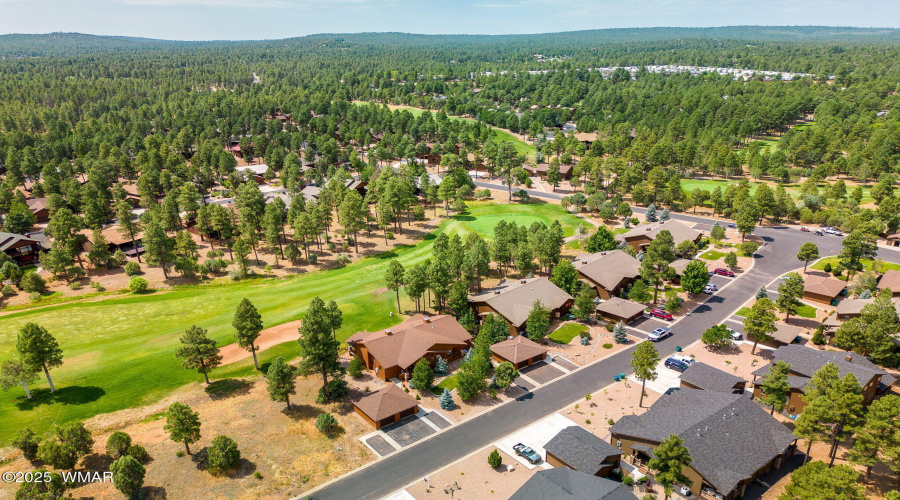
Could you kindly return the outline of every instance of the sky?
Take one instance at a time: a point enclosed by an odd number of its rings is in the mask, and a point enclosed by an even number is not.
[[[433,34],[490,34],[539,33],[608,28],[669,26],[696,27],[740,25],[814,25],[900,28],[900,0],[444,0],[38,0],[0,0],[0,33],[30,33],[73,32],[184,40],[225,40],[276,39],[320,33],[393,32]]]

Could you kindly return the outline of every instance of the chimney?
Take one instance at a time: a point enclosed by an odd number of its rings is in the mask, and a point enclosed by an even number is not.
[[[845,361],[850,362],[852,362],[852,354],[848,354],[845,358]]]
[[[521,279],[520,282],[522,284],[526,284],[527,282],[527,280],[525,279]]]
[[[583,261],[582,259],[582,264],[584,265],[588,264],[588,262],[585,258]]]
[[[608,252],[605,251],[601,252],[601,256],[605,256],[607,253]]]
[[[646,232],[650,232],[652,228],[651,227],[647,227],[645,230]]]
[[[423,320],[425,324],[426,323],[431,323],[431,318],[426,316]]]
[[[499,295],[501,294],[500,290],[494,290],[494,295]]]
[[[393,334],[392,330],[390,329],[386,329],[385,332],[386,336],[392,336]]]

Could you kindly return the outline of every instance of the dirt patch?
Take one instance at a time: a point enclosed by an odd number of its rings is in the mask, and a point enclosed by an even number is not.
[[[388,291],[388,288],[386,287],[382,287],[372,291],[373,295],[380,295]]]
[[[276,345],[298,339],[298,330],[303,320],[296,320],[265,329],[261,332],[255,344],[259,351],[263,351]],[[222,357],[222,365],[225,365],[248,358],[252,356],[251,352],[242,348],[236,343],[232,343],[220,348],[220,354]]]

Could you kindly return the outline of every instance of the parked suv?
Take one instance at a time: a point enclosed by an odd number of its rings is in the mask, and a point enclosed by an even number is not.
[[[689,365],[683,361],[676,359],[672,358],[668,358],[664,363],[665,367],[681,372],[683,372],[687,369]]]
[[[673,320],[673,315],[661,309],[654,309],[650,311],[650,316],[670,321]]]
[[[653,342],[658,342],[671,335],[672,333],[670,329],[665,327],[661,327],[656,329],[648,334],[648,339]]]
[[[713,272],[713,274],[729,277],[735,277],[735,273],[733,271],[723,268],[716,268]]]

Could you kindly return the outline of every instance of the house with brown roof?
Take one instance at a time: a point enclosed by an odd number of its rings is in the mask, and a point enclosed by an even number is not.
[[[491,346],[492,359],[499,363],[510,361],[517,369],[522,367],[529,366],[546,358],[547,348],[529,339],[523,335],[519,335],[510,339],[496,343]]]
[[[690,240],[699,243],[703,233],[673,219],[665,221],[652,223],[636,227],[625,233],[617,237],[618,240],[623,241],[639,251],[642,250],[652,242],[662,230],[668,230],[673,238],[675,247],[682,242]]]
[[[542,277],[517,280],[503,280],[495,287],[478,294],[469,296],[469,305],[474,309],[476,316],[482,317],[491,314],[496,314],[505,319],[509,325],[510,335],[514,336],[518,335],[525,330],[527,319],[536,301],[540,301],[542,305],[550,310],[552,317],[558,318],[567,313],[574,301],[573,297],[552,283],[549,279]]]
[[[594,132],[578,132],[580,133],[575,133],[575,137],[578,141],[583,143],[587,148],[591,147],[594,141],[598,140],[598,134]]]
[[[899,247],[900,247],[900,233],[893,233],[895,234],[888,235],[886,238],[886,242],[888,246]]]
[[[414,398],[394,384],[389,384],[385,387],[363,397],[353,403],[354,411],[375,428],[378,429],[418,413],[418,403]]]
[[[28,208],[33,214],[37,223],[44,223],[48,222],[50,218],[48,204],[48,197],[42,197],[40,198],[34,198],[26,200],[26,204]]]
[[[51,245],[47,237],[40,233],[31,233],[21,234],[4,232],[0,232],[0,250],[9,255],[16,264],[20,266],[25,266],[35,264],[38,260],[40,251],[50,250]]]
[[[596,311],[600,316],[608,321],[617,322],[621,321],[628,324],[642,317],[646,306],[640,303],[618,297],[613,297],[602,302],[596,306]]]
[[[114,252],[118,250],[122,250],[126,256],[134,257],[145,252],[142,242],[143,232],[138,232],[133,240],[127,235],[123,234],[120,230],[120,226],[116,224],[110,224],[101,228],[101,232],[105,239],[110,252]],[[79,232],[86,237],[86,241],[82,245],[82,250],[88,252],[93,249],[93,245],[92,241],[93,235],[93,230],[89,229],[84,229]]]
[[[745,395],[726,392],[680,388],[662,395],[644,414],[623,416],[610,429],[610,443],[626,454],[626,460],[643,473],[647,473],[647,462],[654,457],[654,450],[671,434],[677,435],[683,442],[693,460],[691,466],[683,468],[683,474],[691,480],[690,492],[699,498],[730,500],[741,498],[750,484],[765,471],[779,468],[784,458],[792,455],[796,448],[796,440],[790,429]]]
[[[594,287],[599,298],[606,299],[617,296],[640,276],[640,261],[621,250],[613,250],[594,253],[586,253],[578,255],[573,262],[581,280]]]
[[[846,286],[846,282],[833,277],[830,273],[814,271],[808,271],[804,276],[804,298],[821,303],[830,304],[839,296]]]
[[[835,309],[835,313],[827,318],[823,323],[827,327],[837,328],[847,321],[854,318],[860,317],[863,309],[867,305],[873,302],[875,298],[851,298],[847,297],[840,300]],[[895,297],[890,301],[894,304],[899,316],[900,314],[900,297]]]
[[[433,367],[439,355],[446,361],[462,356],[462,351],[471,345],[471,335],[452,316],[442,315],[431,317],[419,314],[398,325],[376,332],[358,332],[347,339],[350,352],[363,362],[367,368],[373,370],[380,379],[387,380],[406,374],[411,376],[412,367],[421,359],[427,359]]]
[[[805,329],[782,322],[775,322],[776,331],[769,335],[773,338],[760,341],[759,344],[767,347],[776,348],[786,345],[796,343]],[[749,340],[754,340],[753,335],[748,335]]]
[[[530,176],[545,179],[550,166],[548,163],[540,163],[536,165],[527,165],[522,168],[528,172]],[[559,167],[560,173],[562,179],[568,179],[571,175],[573,169],[573,165],[561,163]]]
[[[807,404],[803,399],[804,391],[815,372],[828,363],[833,363],[838,367],[841,377],[853,372],[861,387],[865,405],[870,404],[877,393],[880,384],[891,386],[897,379],[879,367],[858,354],[838,351],[822,351],[794,344],[781,347],[776,350],[770,363],[754,371],[753,394],[755,398],[762,397],[761,386],[763,377],[767,374],[775,362],[783,361],[791,365],[788,377],[791,389],[785,410],[792,415],[800,414]]]
[[[900,297],[900,271],[891,269],[884,273],[878,283],[877,288],[879,291],[890,287],[893,297]]]

